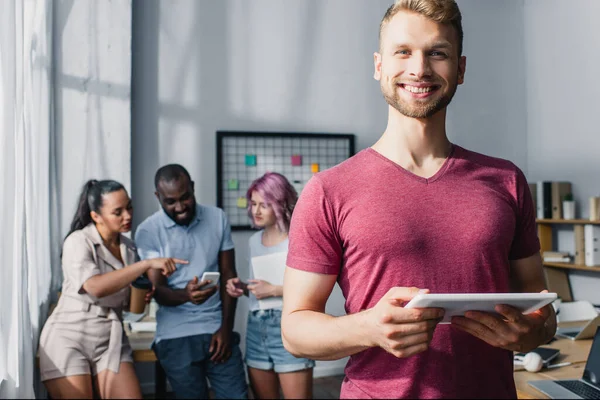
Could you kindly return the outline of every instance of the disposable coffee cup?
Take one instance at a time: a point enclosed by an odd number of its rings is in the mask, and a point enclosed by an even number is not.
[[[140,314],[145,312],[146,304],[145,297],[148,292],[153,286],[146,276],[140,276],[132,283],[130,301],[130,313]]]
[[[131,289],[130,306],[130,313],[140,314],[145,312],[146,304],[145,297],[149,290],[147,289],[138,288],[133,285]]]

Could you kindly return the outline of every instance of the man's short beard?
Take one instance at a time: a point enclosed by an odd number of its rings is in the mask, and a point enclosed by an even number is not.
[[[403,115],[410,118],[428,118],[432,116],[449,105],[456,91],[458,84],[454,85],[453,90],[449,93],[438,99],[432,102],[417,106],[409,106],[406,102],[402,102],[397,91],[393,91],[391,95],[385,91],[382,82],[381,89],[384,97],[387,103]],[[394,82],[394,87],[398,87],[397,86]]]

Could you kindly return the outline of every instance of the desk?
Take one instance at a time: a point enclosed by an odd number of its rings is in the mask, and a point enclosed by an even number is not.
[[[151,348],[152,341],[154,340],[155,332],[131,332],[129,328],[129,323],[125,322],[124,327],[125,332],[129,340],[133,353],[133,358],[134,362],[153,362],[155,365],[155,394],[157,398],[164,398],[166,393],[166,374],[160,363],[156,357],[154,352]],[[154,318],[145,317],[142,321],[154,321]]]
[[[529,372],[523,369],[515,371],[514,375],[517,392],[518,399],[545,399],[549,398],[526,382],[531,380],[558,379],[578,379],[582,377],[585,366],[592,342],[592,339],[575,341],[568,339],[559,339],[544,347],[558,348],[561,352],[553,363],[571,362],[573,365],[551,369],[544,369],[536,373]]]

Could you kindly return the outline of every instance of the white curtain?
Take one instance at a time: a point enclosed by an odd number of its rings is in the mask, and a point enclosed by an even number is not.
[[[82,185],[87,179],[116,179],[129,188],[131,171],[130,157],[131,0],[95,1],[0,0],[0,398],[30,398],[43,393],[35,360],[40,331],[46,319],[49,300],[55,301],[62,279],[59,257],[61,243],[75,210],[75,203]]]
[[[52,277],[52,256],[51,242],[55,236],[50,224],[52,210],[50,195],[54,177],[50,162],[50,146],[53,133],[51,67],[52,0],[0,0],[0,228],[0,364],[0,398],[34,398],[35,372],[35,354],[41,326],[44,322]]]
[[[130,187],[130,144],[131,0],[95,1],[0,0],[0,336],[0,398],[31,398],[40,388],[35,358],[40,330],[47,316],[48,300],[56,301],[56,291],[62,282],[59,255],[62,240],[75,210],[75,203],[82,185],[88,179],[113,178]]]

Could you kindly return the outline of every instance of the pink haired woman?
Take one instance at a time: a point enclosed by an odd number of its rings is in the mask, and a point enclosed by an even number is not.
[[[246,338],[246,354],[245,358],[251,385],[255,398],[279,398],[279,385],[285,398],[311,398],[314,361],[303,358],[296,358],[284,348],[281,337],[281,304],[268,309],[260,309],[259,299],[283,297],[283,287],[264,280],[254,279],[252,261],[250,267],[250,278],[246,284],[236,277],[228,280],[226,287],[228,294],[234,297],[249,296],[250,306]],[[249,204],[248,213],[254,227],[262,229],[249,238],[250,258],[269,254],[288,253],[288,233],[292,213],[298,197],[295,189],[283,175],[276,173],[266,173],[251,184],[246,195]],[[281,268],[286,268],[282,263]]]

